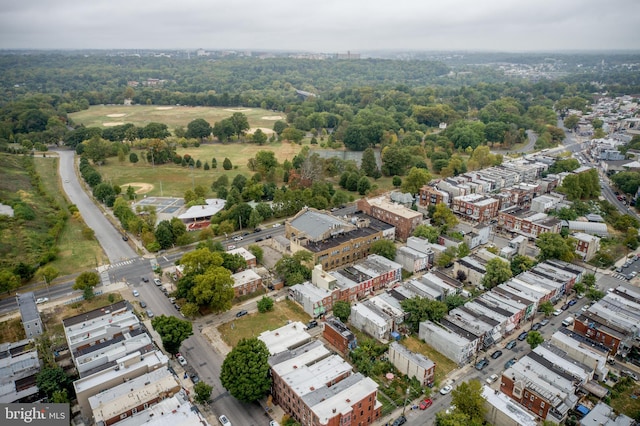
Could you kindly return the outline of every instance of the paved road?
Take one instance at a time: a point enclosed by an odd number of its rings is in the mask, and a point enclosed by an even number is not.
[[[137,253],[130,247],[128,243],[122,240],[122,234],[104,217],[103,213],[83,190],[82,185],[75,171],[74,162],[75,152],[67,150],[59,150],[58,153],[60,158],[59,165],[60,176],[63,181],[63,187],[70,201],[77,206],[85,222],[95,233],[95,235],[111,263],[138,257]]]

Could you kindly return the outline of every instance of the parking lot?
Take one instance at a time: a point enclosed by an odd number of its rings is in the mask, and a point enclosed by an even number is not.
[[[615,269],[614,277],[623,280],[630,280],[636,277],[640,272],[640,255],[633,255],[632,257],[627,259],[623,265]]]

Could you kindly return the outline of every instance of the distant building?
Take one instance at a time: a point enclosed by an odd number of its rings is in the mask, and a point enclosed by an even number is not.
[[[591,260],[600,249],[600,237],[595,236],[579,232],[571,235],[577,242],[575,252],[583,261],[587,262]]]
[[[18,342],[4,343],[0,344],[0,403],[31,402],[38,399],[39,390],[36,384],[36,377],[41,368],[37,350],[35,348],[34,342],[30,339],[26,339]]]
[[[364,198],[358,200],[357,205],[358,209],[370,216],[383,222],[394,226],[396,230],[396,237],[398,240],[405,241],[410,237],[417,226],[422,223],[423,219],[422,213],[415,211],[396,203],[392,202],[389,196],[384,195],[382,196],[368,199]]]
[[[37,337],[43,333],[42,323],[36,303],[35,294],[31,292],[18,294],[16,298],[20,312],[21,318],[26,337],[29,339]]]

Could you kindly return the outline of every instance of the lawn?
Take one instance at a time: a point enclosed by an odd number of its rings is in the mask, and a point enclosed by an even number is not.
[[[77,124],[82,124],[88,127],[107,127],[130,123],[139,127],[143,127],[153,122],[166,124],[170,131],[179,126],[186,128],[191,121],[201,118],[213,125],[217,122],[230,117],[236,112],[240,112],[246,116],[252,128],[272,129],[276,120],[286,120],[285,114],[259,108],[194,107],[180,106],[156,106],[136,105],[132,106],[118,105],[97,105],[85,110],[69,114],[70,118]]]
[[[304,323],[310,321],[310,316],[303,311],[301,307],[289,300],[281,302],[275,303],[272,311],[265,313],[253,313],[224,324],[217,328],[224,341],[231,347],[235,347],[241,339],[246,338],[256,337],[263,332],[269,330],[274,330],[287,324],[287,321],[300,321]]]
[[[85,225],[81,218],[70,216],[58,239],[58,258],[49,264],[60,271],[60,276],[71,274],[94,267],[99,264],[109,263],[97,240],[87,240],[82,235],[82,230]],[[68,213],[67,204],[68,202],[64,195],[58,175],[58,158],[45,158],[35,157],[36,168],[49,195],[55,199]]]

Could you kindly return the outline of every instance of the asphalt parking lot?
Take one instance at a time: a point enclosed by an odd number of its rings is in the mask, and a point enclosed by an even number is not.
[[[619,279],[626,280],[630,280],[636,277],[640,272],[640,255],[633,255],[633,258],[628,258],[622,266],[616,268],[613,274],[613,276]]]

